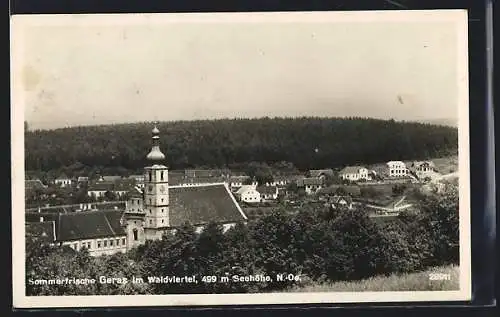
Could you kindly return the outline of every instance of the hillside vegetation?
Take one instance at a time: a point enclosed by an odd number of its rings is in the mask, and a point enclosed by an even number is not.
[[[172,169],[179,169],[197,167],[230,167],[254,161],[271,164],[286,161],[291,163],[301,170],[357,164],[367,164],[392,160],[423,159],[457,154],[458,132],[456,128],[426,124],[362,118],[326,118],[304,117],[298,118],[227,119],[213,120],[165,122],[158,124],[161,134],[162,148],[167,157],[167,164]],[[152,123],[144,123],[75,127],[52,130],[39,130],[25,132],[26,170],[50,171],[75,164],[86,166],[108,168],[123,168],[129,170],[138,170],[145,165],[145,157],[150,148]]]
[[[427,270],[420,272],[396,274],[392,274],[387,276],[379,276],[371,277],[367,279],[359,281],[345,281],[318,283],[312,283],[309,285],[295,286],[286,292],[361,292],[365,291],[369,292],[380,291],[446,291],[459,290],[459,266],[455,265],[449,265],[447,266],[431,268]],[[429,277],[433,274],[438,274],[449,275],[449,279],[439,280],[431,280]]]

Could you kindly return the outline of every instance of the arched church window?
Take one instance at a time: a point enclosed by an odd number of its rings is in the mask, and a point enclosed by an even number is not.
[[[137,229],[134,229],[133,232],[134,240],[137,241],[138,239],[138,233]]]
[[[152,173],[150,170],[149,175],[149,181],[152,181]]]
[[[164,178],[164,171],[161,171],[160,174],[160,178],[163,182]]]

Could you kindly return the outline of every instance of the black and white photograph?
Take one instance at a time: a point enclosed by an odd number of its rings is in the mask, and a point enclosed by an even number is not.
[[[466,10],[418,11],[218,13],[17,15],[11,18],[12,207],[14,308],[153,306],[396,302],[470,299],[470,212],[467,21]]]

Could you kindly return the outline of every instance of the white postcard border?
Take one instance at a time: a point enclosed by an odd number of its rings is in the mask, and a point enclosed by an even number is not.
[[[352,12],[220,13],[154,14],[123,14],[41,15],[17,16],[11,17],[11,63],[12,103],[11,107],[12,155],[12,183],[13,273],[13,304],[15,308],[79,307],[176,306],[199,306],[260,304],[350,303],[387,302],[452,301],[462,301],[471,299],[470,205],[469,138],[468,65],[468,43],[467,10],[430,10],[428,11],[378,11]],[[390,21],[409,22],[444,21],[457,23],[458,48],[458,83],[460,95],[458,99],[459,119],[459,132],[460,252],[460,291],[398,292],[356,292],[221,294],[155,295],[101,296],[25,296],[25,254],[24,197],[24,100],[20,76],[23,54],[22,26],[27,25],[60,25],[69,21],[84,24],[89,22],[113,25],[118,22],[130,24],[192,22],[220,23],[243,22],[256,23],[271,20],[275,22],[305,22],[309,23],[326,22],[385,22]]]

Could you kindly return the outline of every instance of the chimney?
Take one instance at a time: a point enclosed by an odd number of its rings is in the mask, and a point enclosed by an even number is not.
[[[40,222],[43,222],[44,220],[44,218],[42,217],[40,217]]]

